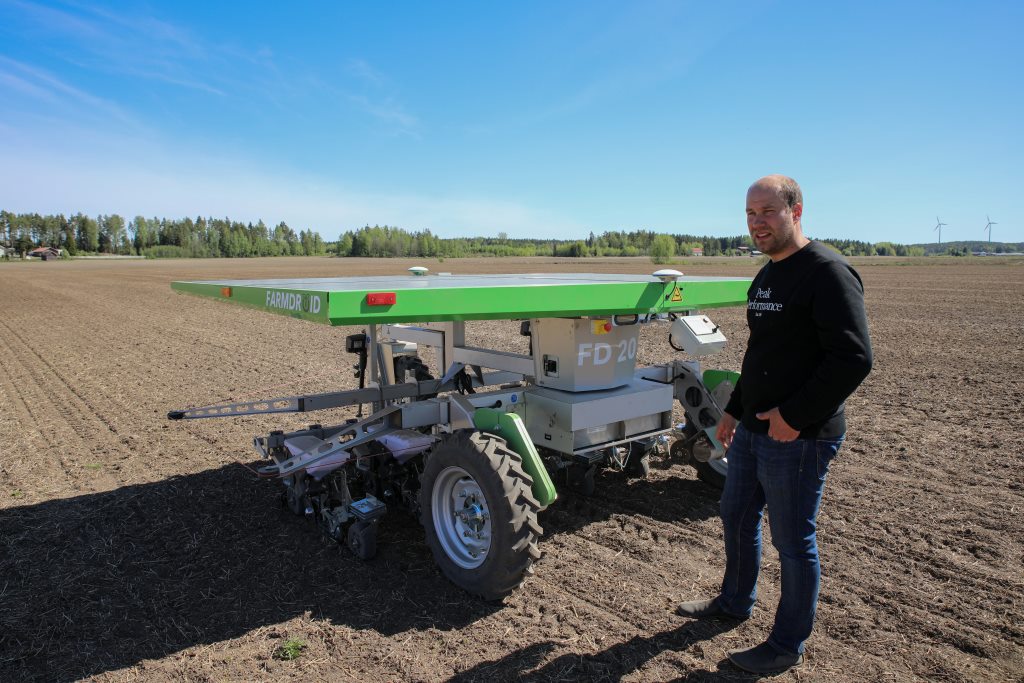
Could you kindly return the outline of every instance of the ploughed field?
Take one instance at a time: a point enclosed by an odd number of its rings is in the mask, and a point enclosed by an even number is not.
[[[252,436],[315,422],[334,423],[350,412],[169,422],[167,410],[211,403],[355,387],[343,336],[360,328],[333,328],[171,292],[170,280],[400,273],[418,261],[323,259],[20,263],[0,264],[0,680],[566,680],[749,680],[724,660],[725,650],[762,641],[770,629],[779,588],[778,561],[766,546],[758,609],[746,623],[693,622],[674,615],[678,601],[715,594],[723,564],[716,494],[687,466],[657,456],[646,481],[605,471],[590,498],[560,486],[560,500],[541,516],[543,557],[524,586],[501,604],[485,604],[454,587],[436,569],[417,522],[397,510],[384,519],[377,558],[365,564],[280,506],[280,483],[253,476]],[[1024,261],[918,261],[904,266],[878,259],[861,263],[876,357],[875,371],[848,404],[850,433],[828,479],[818,528],[825,570],[818,619],[804,666],[780,680],[1021,680],[1024,676]],[[658,268],[644,259],[474,259],[421,264],[454,273],[563,271],[648,273]],[[711,311],[731,341],[707,366],[738,369],[746,338],[742,308]],[[526,351],[516,322],[469,323],[469,343]],[[753,275],[752,259],[710,259],[674,266],[693,275]],[[665,326],[644,329],[638,360],[646,365],[672,358]],[[295,660],[274,655],[291,638],[306,644]]]

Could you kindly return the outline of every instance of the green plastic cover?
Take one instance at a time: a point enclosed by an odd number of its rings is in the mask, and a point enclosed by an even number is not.
[[[714,369],[709,369],[703,372],[702,380],[707,390],[712,392],[724,381],[729,381],[734,388],[739,384],[740,373],[733,371]]]
[[[525,470],[533,479],[532,492],[543,510],[556,500],[557,494],[553,483],[521,419],[517,414],[500,412],[489,408],[478,408],[474,413],[474,425],[480,430],[504,438],[509,447],[521,456]]]

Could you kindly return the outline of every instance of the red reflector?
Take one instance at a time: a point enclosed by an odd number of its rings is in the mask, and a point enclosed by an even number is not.
[[[367,293],[367,304],[371,306],[379,306],[394,305],[396,302],[396,294],[393,292],[383,292],[379,293]]]
[[[222,287],[220,291],[222,296],[225,297],[231,297],[232,295],[232,291],[231,287]]]
[[[610,332],[612,328],[612,324],[609,322],[610,323],[605,323],[604,328],[604,329],[606,332]]]

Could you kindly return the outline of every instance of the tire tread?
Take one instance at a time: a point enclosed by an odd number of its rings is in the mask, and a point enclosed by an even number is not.
[[[518,588],[532,571],[532,564],[542,556],[537,544],[543,532],[538,520],[540,505],[532,493],[533,480],[523,467],[521,456],[509,447],[503,438],[483,432],[460,430],[442,438],[428,458],[420,493],[421,499],[420,509],[428,543],[441,570],[456,585],[486,600],[501,600]],[[430,499],[433,480],[427,473],[437,476],[430,464],[435,454],[443,453],[455,450],[471,457],[478,457],[482,476],[495,478],[504,500],[487,502],[490,508],[500,504],[508,510],[506,529],[492,528],[492,545],[490,554],[496,558],[497,564],[485,562],[480,571],[467,572],[452,563],[434,536]],[[505,547],[494,548],[495,541]],[[477,482],[484,488],[484,482]]]

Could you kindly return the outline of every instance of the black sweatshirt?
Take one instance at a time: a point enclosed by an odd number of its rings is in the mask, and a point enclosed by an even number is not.
[[[768,433],[769,421],[756,419],[755,414],[777,407],[786,423],[800,431],[800,438],[837,438],[846,432],[844,402],[868,374],[872,365],[872,355],[863,298],[863,286],[859,276],[840,256],[821,243],[812,241],[799,251],[778,262],[769,262],[756,275],[748,292],[747,318],[750,334],[740,380],[725,409],[753,433]]]

